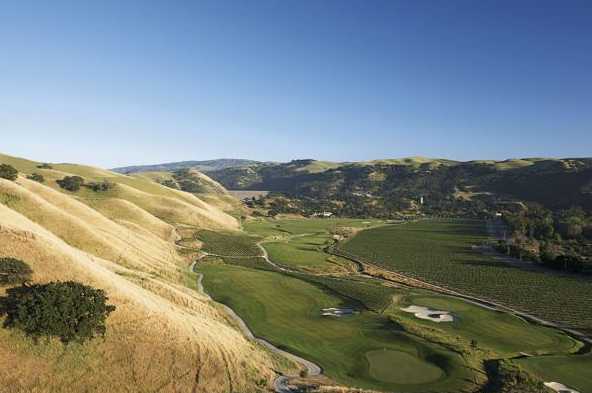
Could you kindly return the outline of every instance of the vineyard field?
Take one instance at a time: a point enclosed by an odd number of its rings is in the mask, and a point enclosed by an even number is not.
[[[589,303],[592,298],[592,278],[537,269],[530,269],[511,266],[484,254],[474,247],[487,239],[484,221],[477,220],[431,220],[397,225],[387,225],[362,231],[339,247],[345,251],[384,268],[470,295],[487,299],[592,335],[592,308]]]

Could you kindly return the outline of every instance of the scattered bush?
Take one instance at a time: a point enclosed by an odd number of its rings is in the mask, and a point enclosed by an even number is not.
[[[5,257],[0,259],[0,285],[4,285],[21,284],[29,280],[33,272],[31,268],[24,262],[20,260],[13,258]]]
[[[204,192],[204,190],[202,186],[194,180],[190,179],[182,179],[178,181],[178,182],[180,189],[183,191],[191,193],[197,193]]]
[[[51,282],[47,284],[37,284],[30,286],[25,285],[8,289],[6,297],[2,299],[1,310],[7,317],[4,323],[4,328],[18,328],[34,338],[45,337],[58,337],[63,343],[76,342],[82,343],[106,332],[105,321],[109,314],[115,310],[115,306],[106,304],[108,299],[103,291],[77,282],[69,281],[67,282]]]
[[[178,185],[177,184],[174,180],[168,179],[164,180],[162,180],[161,179],[160,184],[173,189],[179,189]]]
[[[11,165],[5,164],[0,164],[0,178],[2,178],[13,181],[17,179],[18,175],[18,171],[13,167]]]
[[[41,163],[43,164],[37,165],[37,168],[42,169],[53,169],[53,168],[50,164],[46,163]]]
[[[27,180],[28,179],[42,183],[45,181],[44,176],[38,173],[32,173],[32,174],[27,176]]]
[[[82,177],[76,176],[67,176],[60,180],[57,180],[57,183],[60,187],[69,191],[74,192],[78,191],[83,184],[84,184],[84,180]]]
[[[102,181],[104,182],[92,182],[85,185],[87,187],[91,189],[95,192],[104,192],[112,190],[116,185],[115,183],[110,182],[106,180]]]

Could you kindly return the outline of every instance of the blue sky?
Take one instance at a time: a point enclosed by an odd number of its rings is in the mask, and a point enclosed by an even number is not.
[[[592,156],[592,1],[459,1],[454,0],[386,1],[136,1],[120,1],[22,1],[2,2],[0,13],[0,151],[43,161],[84,163],[108,167],[131,164],[228,157],[284,161],[301,157],[345,161],[420,155],[465,160],[536,156]]]

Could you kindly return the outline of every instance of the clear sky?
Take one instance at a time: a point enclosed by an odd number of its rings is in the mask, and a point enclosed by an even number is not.
[[[51,162],[77,162],[109,167],[132,164],[229,157],[284,161],[301,157],[345,161],[420,155],[464,160],[536,156],[592,156],[592,1],[449,0],[223,1],[26,1],[3,1],[0,10],[0,152]]]

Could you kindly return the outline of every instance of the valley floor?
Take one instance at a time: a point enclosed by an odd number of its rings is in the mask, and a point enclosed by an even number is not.
[[[492,280],[492,268],[503,272],[508,268],[479,253],[471,246],[486,239],[482,223],[470,221],[430,221],[397,225],[371,220],[255,220],[244,226],[250,236],[231,234],[222,234],[205,246],[210,255],[200,261],[196,269],[203,274],[205,290],[216,300],[229,306],[242,317],[257,336],[264,337],[275,345],[319,364],[327,377],[342,385],[382,391],[413,392],[470,392],[487,388],[493,377],[484,365],[492,360],[506,367],[517,367],[534,380],[561,382],[582,392],[592,389],[592,382],[586,372],[592,365],[589,348],[562,331],[534,324],[514,315],[460,299],[384,279],[376,272],[359,272],[354,262],[327,253],[327,248],[337,240],[350,239],[337,243],[350,252],[355,252],[381,266],[420,278],[431,272],[438,277],[461,277],[452,270],[463,271],[465,285],[482,274],[481,283]],[[426,307],[435,313],[423,319],[403,310],[409,306]],[[259,243],[269,253],[269,261],[261,251],[253,253]],[[439,313],[450,315],[449,321],[436,323]],[[411,268],[399,270],[401,265],[387,265],[388,260]],[[571,293],[555,292],[560,300]]]

